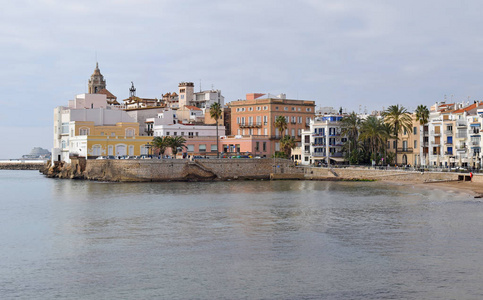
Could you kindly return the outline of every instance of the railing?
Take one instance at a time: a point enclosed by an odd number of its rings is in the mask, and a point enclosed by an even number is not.
[[[434,131],[433,129],[431,132],[431,134],[434,136],[440,136],[441,134],[441,132],[437,131],[439,132]]]
[[[429,142],[423,142],[422,145],[424,147],[429,147]]]
[[[458,133],[456,134],[456,138],[467,138],[467,136],[466,132],[464,133]]]
[[[447,151],[443,154],[448,155],[453,155],[453,154],[452,150],[451,152]]]
[[[262,126],[261,123],[262,122],[255,122],[251,123],[240,123],[239,126],[241,128],[258,128]]]
[[[404,148],[405,147],[401,148],[398,148],[398,152],[403,153],[411,153],[413,152],[413,148],[406,148],[408,147]]]
[[[423,136],[428,136],[429,133],[428,130],[424,130],[426,131],[423,131]]]
[[[466,127],[467,126],[466,122],[464,122],[458,121],[457,123],[456,121],[456,126],[459,127]]]
[[[444,143],[447,145],[451,145],[454,143],[451,141],[445,141]]]
[[[451,130],[446,130],[445,133],[445,135],[453,135],[453,131]]]
[[[472,143],[471,141],[472,145],[480,145],[480,141],[472,141]]]

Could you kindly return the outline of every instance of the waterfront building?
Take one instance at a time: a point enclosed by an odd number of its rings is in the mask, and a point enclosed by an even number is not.
[[[108,104],[107,98],[105,94],[83,94],[75,97],[75,99],[69,102],[69,107],[60,106],[54,109],[54,146],[52,152],[52,157],[53,161],[64,161],[70,164],[70,157],[74,155],[87,158],[93,158],[103,155],[134,155],[147,154],[147,149],[146,144],[152,140],[152,137],[139,137],[139,124],[124,111],[117,106]]]
[[[412,120],[412,124],[410,132],[404,129],[400,135],[397,144],[395,139],[388,140],[387,148],[386,148],[388,152],[396,153],[396,146],[397,148],[397,160],[398,164],[406,165],[419,166],[421,163],[421,159],[422,147],[421,143],[422,133],[421,131],[422,129],[424,134],[424,128],[421,128],[419,122],[416,118],[416,114],[414,112],[411,116]]]
[[[302,131],[302,140],[300,154],[300,163],[306,165],[322,163],[337,164],[346,162],[342,146],[347,141],[347,137],[341,136],[341,121],[344,115],[332,114],[326,114],[328,115],[319,116],[312,120],[310,120],[309,129]]]
[[[297,100],[286,99],[285,94],[276,95],[256,93],[246,94],[246,100],[239,100],[230,102],[228,106],[231,110],[231,135],[244,137],[247,136],[256,136],[267,140],[271,143],[267,147],[272,155],[276,151],[280,151],[280,138],[284,135],[289,135],[295,138],[296,142],[300,144],[303,130],[309,127],[310,121],[315,115],[315,101]],[[279,132],[278,128],[274,127],[275,119],[279,116],[285,117],[288,126],[284,133]]]

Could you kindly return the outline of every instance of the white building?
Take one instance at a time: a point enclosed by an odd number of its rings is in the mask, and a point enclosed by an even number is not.
[[[198,92],[194,92],[194,84],[191,82],[183,82],[179,84],[178,100],[179,98],[179,107],[180,109],[186,106],[194,106],[200,108],[210,108],[212,104],[216,103],[220,103],[220,107],[224,107],[224,96],[222,96],[220,90],[207,90]]]
[[[341,121],[344,116],[338,115],[325,115],[327,116],[317,117],[309,122],[310,129],[308,130],[302,131],[301,148],[301,163],[307,165],[320,162],[331,163],[341,163],[345,161],[342,149],[343,144],[348,140],[344,137],[341,137]]]
[[[54,140],[52,152],[52,160],[63,161],[70,163],[70,154],[77,154],[87,157],[89,155],[86,143],[79,143],[80,136],[84,137],[89,135],[89,129],[87,125],[84,131],[76,129],[81,122],[94,122],[94,126],[115,126],[119,123],[135,123],[135,120],[124,111],[115,106],[108,105],[106,95],[98,94],[83,94],[75,97],[74,100],[69,101],[69,107],[60,106],[54,109]],[[106,135],[110,134],[106,132]]]
[[[146,120],[146,122],[152,123],[153,133],[154,131],[154,136],[184,136],[188,138],[198,136],[208,137],[206,136],[216,137],[216,125],[195,125],[178,123],[177,118],[176,111],[172,110],[167,110],[162,113],[160,112],[156,118],[151,118]],[[218,126],[218,132],[220,137],[225,135],[225,126]]]

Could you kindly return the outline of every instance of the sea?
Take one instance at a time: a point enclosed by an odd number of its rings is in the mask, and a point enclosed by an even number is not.
[[[136,183],[115,183],[73,180],[49,179],[35,171],[0,171],[0,299],[483,299],[483,201],[457,191],[373,182],[263,181]]]

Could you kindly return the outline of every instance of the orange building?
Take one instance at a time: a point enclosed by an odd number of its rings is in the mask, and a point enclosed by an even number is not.
[[[295,100],[286,99],[284,94],[276,96],[263,94],[254,94],[246,94],[246,100],[240,100],[231,102],[227,105],[231,110],[231,134],[235,136],[256,136],[266,138],[270,140],[270,149],[272,149],[272,154],[276,151],[280,151],[279,139],[284,135],[291,135],[299,144],[302,131],[309,127],[309,121],[315,117],[315,101]],[[274,124],[275,120],[278,116],[284,116],[287,122],[287,128],[285,133],[280,133]]]

